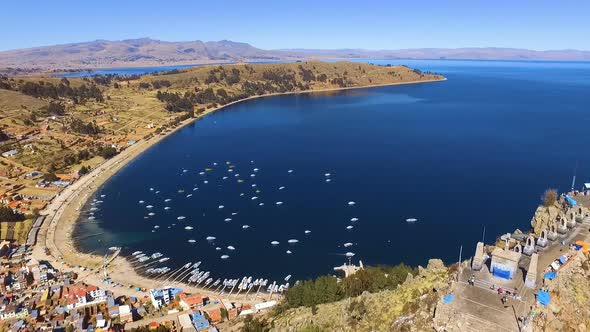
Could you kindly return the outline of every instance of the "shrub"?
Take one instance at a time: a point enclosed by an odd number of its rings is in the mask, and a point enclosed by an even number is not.
[[[544,206],[547,207],[554,205],[557,200],[558,196],[557,190],[555,189],[547,189],[544,193],[541,198],[542,201]]]

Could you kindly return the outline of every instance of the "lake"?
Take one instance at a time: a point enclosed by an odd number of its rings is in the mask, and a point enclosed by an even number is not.
[[[587,180],[590,157],[586,148],[590,140],[589,119],[590,62],[541,62],[409,60],[357,60],[382,64],[400,64],[444,74],[448,81],[313,94],[290,95],[251,100],[228,107],[174,133],[137,158],[104,185],[97,195],[105,195],[90,221],[85,213],[74,234],[99,234],[76,241],[83,251],[104,252],[108,246],[123,246],[125,255],[139,249],[149,253],[159,251],[171,259],[166,265],[173,267],[200,260],[216,279],[249,275],[279,280],[291,273],[296,280],[334,272],[332,268],[346,262],[346,252],[354,252],[353,263],[426,265],[428,258],[438,257],[449,263],[457,261],[461,245],[464,258],[472,255],[485,227],[485,242],[492,243],[498,235],[518,229],[525,231],[545,188],[569,189],[576,168],[579,185]],[[300,242],[288,245],[288,239],[296,239]],[[409,218],[417,218],[415,223],[405,222]]]

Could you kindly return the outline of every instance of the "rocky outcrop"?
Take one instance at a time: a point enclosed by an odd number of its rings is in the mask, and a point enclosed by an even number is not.
[[[534,310],[538,313],[534,320],[534,331],[586,331],[587,327],[590,322],[590,308],[588,304],[590,303],[590,267],[588,255],[580,252],[567,266],[560,270],[558,277],[552,281],[547,281],[546,286],[550,292],[551,302],[546,308],[537,304]]]
[[[561,208],[557,204],[547,207],[541,205],[537,208],[533,217],[531,221],[531,226],[535,234],[539,235],[543,229],[549,229],[550,226],[561,212]]]

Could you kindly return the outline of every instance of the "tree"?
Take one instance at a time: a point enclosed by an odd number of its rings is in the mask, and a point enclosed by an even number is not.
[[[59,179],[56,175],[56,174],[52,172],[48,172],[43,175],[43,180],[49,182],[51,182],[59,180]]]
[[[78,175],[81,176],[85,175],[89,173],[89,168],[87,166],[83,165],[78,171]]]
[[[11,222],[20,221],[24,220],[24,215],[15,212],[9,207],[5,205],[1,205],[0,208],[0,221],[5,222]]]

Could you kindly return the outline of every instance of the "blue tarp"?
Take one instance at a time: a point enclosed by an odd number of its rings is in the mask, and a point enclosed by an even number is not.
[[[537,301],[543,305],[546,306],[550,303],[551,299],[549,294],[547,291],[539,290],[538,293],[537,297]]]
[[[493,272],[493,276],[505,279],[511,279],[511,272],[508,270],[504,270],[497,267],[494,267]]]
[[[566,199],[567,201],[570,205],[575,206],[577,205],[577,201],[576,201],[573,199],[568,195],[566,195]]]
[[[559,260],[561,264],[565,264],[567,260],[567,257],[562,255],[562,256],[559,257]]]
[[[454,294],[452,293],[447,296],[444,296],[443,298],[443,302],[446,303],[451,303],[454,298]]]
[[[557,276],[557,272],[548,272],[544,274],[544,278],[547,279],[552,280],[556,278]]]

